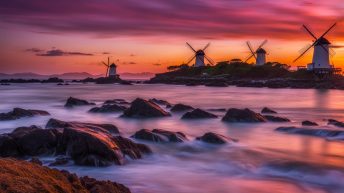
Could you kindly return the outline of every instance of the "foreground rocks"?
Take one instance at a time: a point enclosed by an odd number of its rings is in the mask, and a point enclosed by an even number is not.
[[[249,109],[242,109],[230,108],[232,109],[228,109],[227,113],[225,115],[222,119],[222,121],[229,122],[266,122],[267,120],[264,116]]]
[[[152,152],[148,147],[142,144],[135,143],[129,139],[127,139],[117,135],[118,131],[117,127],[109,124],[98,124],[71,122],[65,122],[54,119],[51,119],[47,124],[47,129],[43,129],[35,126],[27,127],[22,127],[15,129],[12,133],[0,135],[0,155],[3,157],[18,157],[27,156],[50,155],[69,155],[76,165],[103,166],[107,166],[112,164],[116,164],[120,165],[124,164],[126,160],[125,155],[133,159],[141,159],[144,154]]]
[[[46,116],[51,115],[46,111],[38,110],[26,109],[18,108],[14,108],[13,110],[7,113],[0,113],[0,121],[13,120],[19,119],[25,117],[42,116]]]
[[[153,99],[149,99],[149,101],[154,103],[160,105],[167,107],[173,106],[168,102],[169,101],[154,98]]]
[[[194,109],[193,111],[185,113],[181,118],[182,119],[202,119],[213,118],[217,118],[218,116],[208,112],[201,109]]]
[[[302,121],[302,126],[317,126],[319,125],[315,122],[311,122],[313,121],[304,120],[306,121]]]
[[[344,122],[341,122],[333,119],[329,119],[328,122],[328,124],[343,128],[344,128]]]
[[[12,159],[2,159],[0,161],[0,192],[19,193],[19,192],[32,193],[44,192],[51,193],[55,192],[72,193],[130,193],[130,190],[126,187],[124,185],[109,181],[99,181],[93,178],[85,177],[79,177],[66,171],[61,171],[42,166],[38,164]]]
[[[122,117],[135,118],[146,118],[163,117],[170,116],[170,113],[167,112],[161,108],[161,107],[154,103],[140,98],[137,98],[132,102],[130,107],[126,110],[124,112],[122,116]]]
[[[264,115],[263,117],[269,121],[274,122],[290,122],[290,120],[288,118],[275,116],[269,115]]]
[[[131,136],[132,138],[144,140],[161,143],[162,142],[182,142],[187,141],[187,138],[185,134],[181,132],[173,132],[160,129],[154,129],[151,131],[146,129],[142,129],[138,131],[133,135]]]
[[[216,144],[225,144],[232,141],[236,141],[232,139],[219,134],[213,133],[214,132],[209,132],[207,133],[206,133],[202,136],[201,137],[197,137],[196,140],[199,140],[207,143]]]
[[[191,106],[187,105],[186,105],[179,103],[175,105],[171,108],[171,112],[176,112],[187,111],[195,109]]]
[[[69,97],[66,102],[64,106],[67,107],[72,108],[70,107],[80,106],[91,105],[95,105],[95,103],[92,103],[85,100],[71,97]]]
[[[96,113],[112,113],[121,112],[127,109],[125,106],[123,106],[116,104],[105,104],[100,107],[95,107],[89,110],[89,112]]]
[[[276,114],[277,112],[269,108],[265,107],[261,110],[261,113],[266,114]]]

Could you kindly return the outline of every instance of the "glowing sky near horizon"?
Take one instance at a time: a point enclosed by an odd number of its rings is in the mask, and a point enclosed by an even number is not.
[[[196,48],[202,48],[206,43],[212,42],[206,54],[217,62],[234,58],[245,59],[249,53],[244,41],[250,40],[255,48],[265,39],[270,40],[264,48],[270,53],[267,57],[269,61],[277,61],[293,65],[305,65],[311,61],[312,50],[304,57],[296,63],[292,63],[304,46],[313,42],[311,36],[301,29],[302,24],[308,25],[316,35],[320,35],[335,22],[339,24],[326,36],[332,44],[339,47],[335,49],[336,55],[330,59],[337,67],[344,67],[344,31],[344,0],[315,1],[305,0],[283,0],[277,1],[259,0],[192,0],[188,1],[180,0],[147,0],[143,1],[135,0],[61,0],[57,1],[47,0],[1,0],[0,5],[0,73],[32,72],[47,74],[69,72],[88,72],[94,74],[103,74],[105,69],[100,63],[109,56],[119,67],[118,72],[165,72],[167,66],[180,64],[187,61],[193,53],[185,44],[186,40]]]

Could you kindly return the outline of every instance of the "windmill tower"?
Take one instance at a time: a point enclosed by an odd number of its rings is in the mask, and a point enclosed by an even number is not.
[[[205,66],[205,64],[204,59],[205,59],[212,65],[214,65],[214,61],[205,54],[205,50],[209,47],[210,43],[209,43],[202,49],[196,51],[190,44],[186,42],[186,43],[190,49],[194,52],[194,56],[191,57],[186,64],[188,64],[193,60],[195,59],[195,62],[194,67],[201,67]]]
[[[110,57],[108,57],[107,63],[103,62],[102,62],[107,68],[106,67],[106,72],[105,77],[107,77],[114,78],[118,76],[117,73],[117,65],[113,63],[111,65],[110,62]]]
[[[329,72],[333,67],[330,63],[329,57],[331,53],[330,52],[330,44],[331,44],[325,37],[326,34],[335,27],[336,23],[335,23],[318,38],[304,25],[303,24],[303,28],[311,35],[314,40],[313,39],[313,44],[309,45],[300,55],[300,56],[296,58],[293,62],[295,62],[308,52],[313,46],[314,48],[312,61],[313,62],[307,65],[307,70],[311,71],[315,71],[323,73],[326,71]]]
[[[267,42],[267,40],[265,40],[265,42],[264,40],[256,50],[255,53],[253,50],[251,45],[249,41],[246,42],[247,45],[251,53],[251,55],[244,61],[247,62],[253,57],[256,59],[256,65],[259,66],[264,65],[266,62],[266,57],[267,51],[262,48]]]

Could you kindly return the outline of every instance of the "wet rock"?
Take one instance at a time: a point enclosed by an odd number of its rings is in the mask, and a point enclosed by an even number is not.
[[[64,106],[67,107],[81,106],[90,105],[95,105],[95,103],[92,103],[85,100],[71,97],[69,97],[66,102]]]
[[[261,113],[268,114],[276,114],[277,112],[267,107],[264,107],[261,111]]]
[[[162,105],[168,107],[166,106],[171,106],[171,105],[168,101],[154,98],[153,99],[149,99],[149,101],[159,105]]]
[[[120,148],[123,154],[128,155],[130,158],[135,159],[141,159],[143,155],[144,154],[148,154],[152,153],[151,149],[147,146],[143,144],[133,142],[132,140],[119,136],[115,136],[117,137],[113,137],[113,139],[115,142]]]
[[[19,147],[18,146],[15,140],[10,135],[6,134],[2,134],[1,136],[0,134],[0,156],[3,157],[16,157],[20,155]]]
[[[195,109],[191,106],[187,105],[186,105],[179,103],[175,105],[171,108],[171,112],[176,112],[187,111]]]
[[[182,119],[198,119],[213,118],[217,118],[217,115],[215,115],[211,113],[205,111],[201,109],[196,109],[190,112],[185,113],[181,118]]]
[[[328,122],[328,124],[333,125],[335,126],[344,128],[344,122],[341,122],[333,119],[329,119]]]
[[[280,127],[275,129],[277,131],[292,134],[296,134],[313,136],[320,137],[328,137],[333,138],[340,137],[344,138],[344,131],[333,130],[321,129],[300,128],[298,127]]]
[[[211,132],[207,132],[209,133],[206,133],[202,136],[201,137],[197,137],[196,140],[199,140],[207,143],[216,144],[225,144],[231,141],[235,141],[234,140],[229,138],[222,135]]]
[[[128,188],[121,184],[109,181],[99,181],[93,178],[91,178],[87,176],[83,177],[81,177],[80,180],[83,186],[91,193],[130,193],[130,191]]]
[[[32,157],[34,158],[31,158],[30,162],[35,164],[43,166],[41,165],[43,165],[42,161],[38,158],[36,157]]]
[[[267,121],[265,117],[260,114],[253,111],[249,109],[242,109],[230,108],[232,109],[228,109],[227,113],[225,115],[222,119],[222,121],[229,122],[265,122]]]
[[[180,132],[173,132],[160,129],[153,129],[152,131],[145,129],[141,129],[141,130],[136,132],[135,134],[131,136],[132,138],[150,141],[155,142],[182,142],[187,141],[186,135]]]
[[[91,123],[73,122],[67,122],[55,119],[54,120],[53,118],[49,120],[46,125],[46,128],[87,128],[100,132],[108,132],[111,134],[119,134],[119,130],[115,125],[109,124],[97,124]]]
[[[51,115],[46,111],[38,110],[26,109],[18,108],[14,108],[13,110],[7,113],[0,113],[0,121],[13,120],[19,119],[25,117],[42,116],[46,116]]]
[[[103,105],[100,107],[95,107],[89,110],[89,112],[96,113],[106,113],[121,112],[127,109],[126,107],[120,105],[114,104],[105,104],[107,105]]]
[[[122,117],[137,118],[144,118],[163,117],[170,116],[170,114],[154,103],[148,101],[140,98],[137,98],[132,102],[130,107],[126,110],[124,112],[122,116]]]
[[[317,126],[319,125],[315,122],[311,122],[313,121],[304,120],[306,121],[302,121],[302,126]]]
[[[290,120],[288,118],[275,116],[269,115],[264,115],[263,117],[267,119],[268,121],[275,122],[290,122]]]

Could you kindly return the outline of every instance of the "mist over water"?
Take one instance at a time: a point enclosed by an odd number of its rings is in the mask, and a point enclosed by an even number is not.
[[[181,131],[189,137],[189,142],[178,144],[157,144],[141,141],[151,147],[154,153],[139,160],[131,160],[123,166],[112,166],[103,168],[85,167],[70,165],[58,167],[58,169],[65,169],[81,175],[87,175],[100,179],[108,179],[127,185],[133,193],[167,192],[190,193],[196,192],[203,193],[220,193],[224,192],[243,193],[256,193],[325,192],[340,193],[344,192],[344,141],[335,141],[321,138],[299,135],[287,134],[274,131],[279,126],[300,126],[303,120],[315,121],[321,126],[317,128],[343,130],[326,124],[328,118],[344,121],[344,91],[335,90],[244,88],[232,87],[218,88],[199,86],[193,87],[170,85],[113,85],[73,84],[66,86],[58,86],[54,84],[12,84],[8,86],[0,86],[0,112],[7,112],[16,107],[45,110],[49,112],[52,116],[27,118],[11,121],[0,121],[0,133],[7,133],[20,126],[38,125],[43,127],[50,118],[60,119],[66,121],[74,121],[98,123],[110,123],[118,126],[122,135],[128,137],[141,128],[152,129],[156,128],[174,131]],[[173,117],[153,119],[133,119],[119,118],[120,114],[95,114],[86,112],[92,107],[78,107],[71,109],[64,108],[64,103],[69,96],[85,99],[94,102],[99,106],[107,99],[123,99],[131,101],[138,97],[146,99],[154,98],[167,100],[171,103],[181,103],[204,109],[231,108],[249,108],[257,112],[266,106],[278,112],[278,116],[288,117],[293,122],[287,123],[263,123],[251,124],[221,122],[221,118],[206,120],[180,120],[182,113],[172,113]],[[210,131],[240,140],[236,143],[232,143],[222,146],[215,146],[196,141],[193,139]],[[222,117],[226,112],[210,111]],[[53,157],[44,157],[41,159],[48,163]]]

